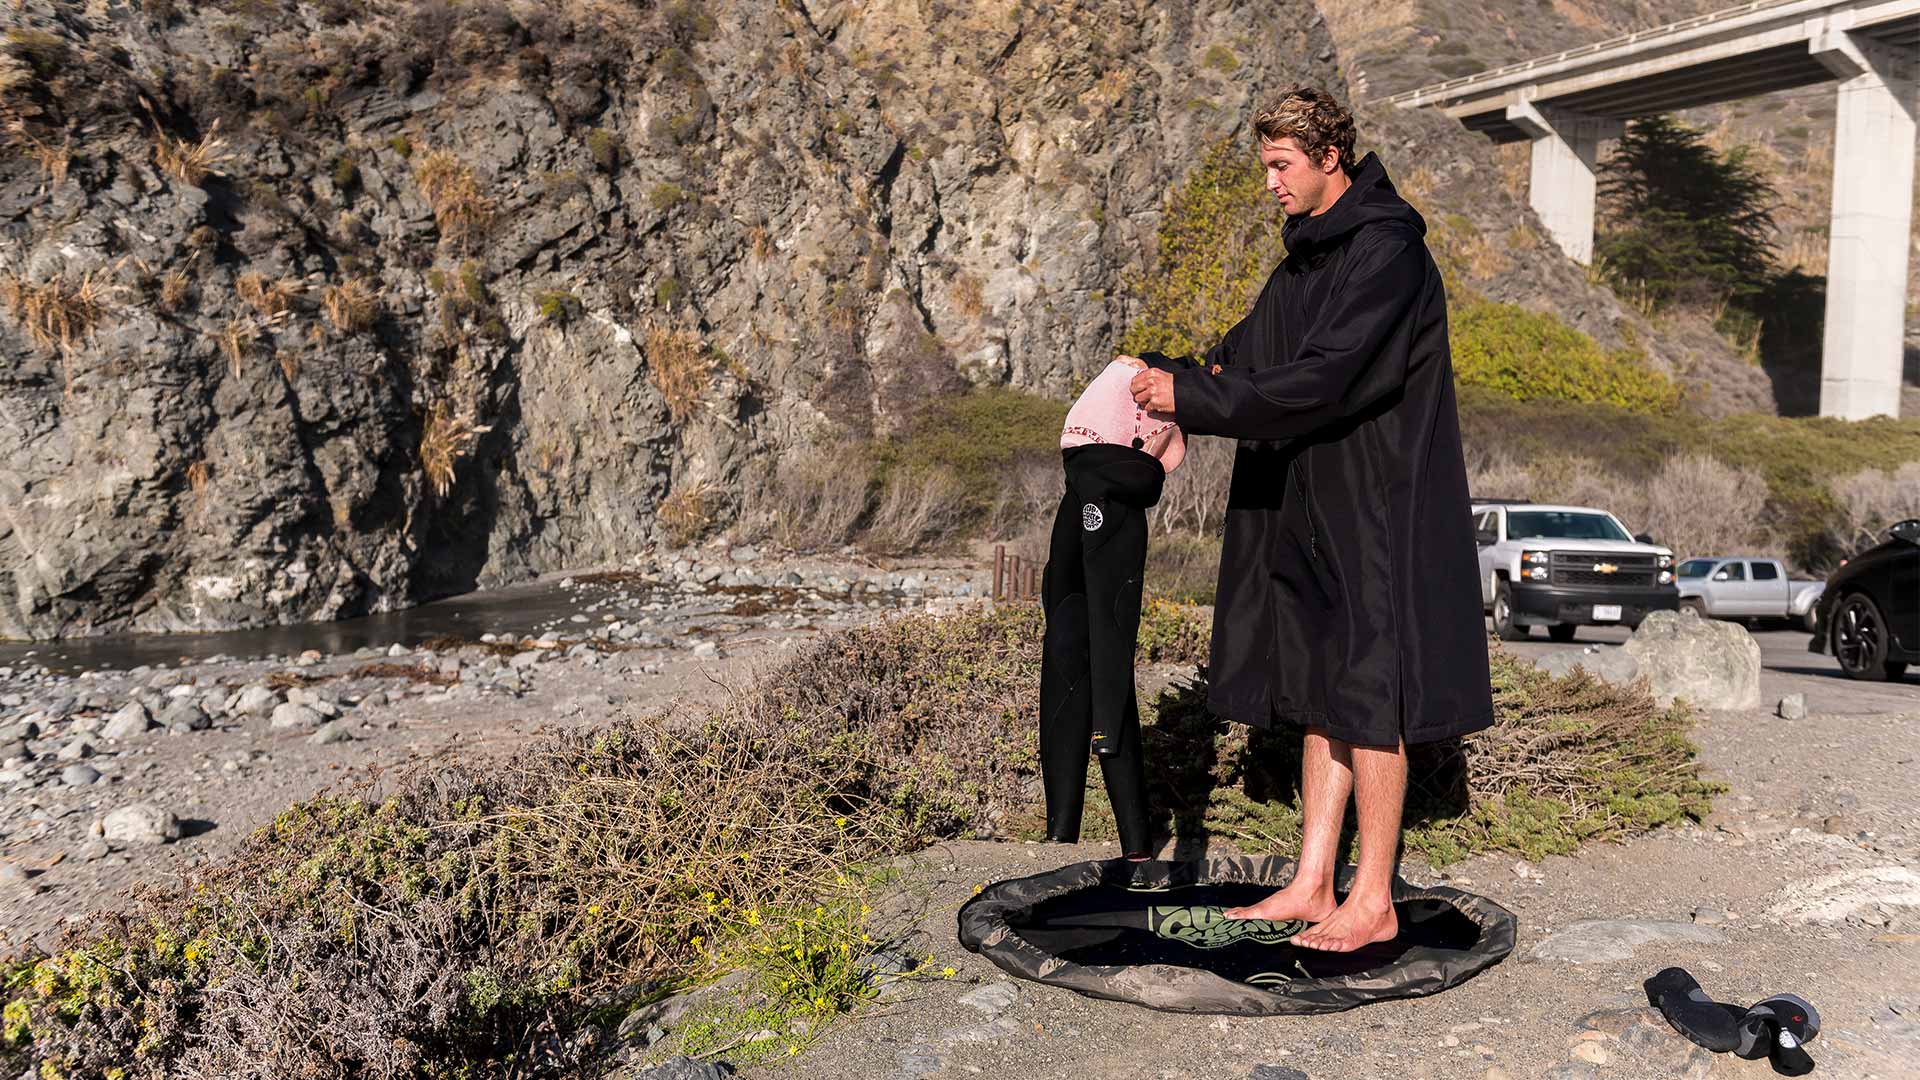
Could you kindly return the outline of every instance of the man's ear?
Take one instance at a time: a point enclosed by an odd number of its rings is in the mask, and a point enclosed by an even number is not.
[[[1343,164],[1340,160],[1340,152],[1338,148],[1329,146],[1320,164],[1321,171],[1329,176]]]

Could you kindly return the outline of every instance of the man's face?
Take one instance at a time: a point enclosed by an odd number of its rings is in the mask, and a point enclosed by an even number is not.
[[[1258,155],[1265,170],[1265,186],[1280,202],[1285,213],[1291,215],[1316,213],[1323,207],[1331,169],[1338,153],[1329,149],[1324,168],[1312,161],[1292,137],[1284,137],[1276,141],[1262,140]]]

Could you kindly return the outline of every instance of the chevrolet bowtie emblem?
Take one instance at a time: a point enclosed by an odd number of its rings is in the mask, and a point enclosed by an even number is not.
[[[1592,567],[1595,572],[1606,574],[1611,574],[1618,571],[1618,566],[1610,563],[1597,563]]]

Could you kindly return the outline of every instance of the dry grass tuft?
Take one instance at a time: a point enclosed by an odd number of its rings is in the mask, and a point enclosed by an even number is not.
[[[170,314],[184,310],[191,298],[191,279],[188,274],[177,268],[166,270],[162,277],[157,301],[161,310]]]
[[[656,512],[656,516],[670,543],[676,546],[684,546],[698,541],[710,531],[716,519],[715,490],[710,484],[702,482],[678,488],[662,500]]]
[[[684,422],[693,415],[711,384],[711,363],[705,344],[697,331],[652,319],[647,326],[645,349],[649,378],[665,400],[674,423]]]
[[[57,146],[34,135],[22,121],[15,119],[7,128],[11,139],[22,148],[23,153],[37,164],[48,181],[43,190],[58,188],[65,180],[72,162],[72,138],[70,133],[63,133],[61,143]],[[5,95],[4,70],[0,68],[0,95]]]
[[[484,233],[491,224],[494,212],[492,201],[482,190],[471,168],[448,150],[435,150],[421,157],[415,164],[415,179],[433,211],[442,236],[464,247]]]
[[[419,458],[435,496],[444,497],[454,485],[459,464],[470,454],[480,435],[490,430],[490,425],[479,425],[469,411],[457,411],[445,402],[435,403],[429,414],[419,443]]]
[[[294,300],[303,289],[302,283],[289,279],[270,281],[262,274],[249,271],[238,275],[235,284],[236,293],[242,301],[255,309],[262,317],[271,318],[291,311]]]
[[[261,336],[260,328],[252,318],[242,318],[228,319],[215,336],[221,352],[228,358],[232,375],[237,378],[242,374],[244,360],[254,352]]]
[[[92,336],[107,313],[112,286],[106,283],[111,270],[95,269],[87,272],[74,282],[63,273],[43,283],[35,284],[19,273],[0,272],[0,299],[34,344],[46,350],[70,354],[77,344]]]
[[[322,307],[332,325],[340,332],[348,334],[358,333],[370,328],[378,317],[380,308],[378,291],[369,279],[356,277],[335,285],[329,285],[323,290]]]
[[[153,152],[156,165],[166,174],[183,183],[198,186],[209,176],[227,176],[226,167],[235,156],[226,149],[226,141],[215,134],[220,122],[216,119],[201,139],[194,141],[173,138],[162,131],[155,131]]]

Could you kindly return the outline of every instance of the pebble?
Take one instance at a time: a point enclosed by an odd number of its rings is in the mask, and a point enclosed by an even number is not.
[[[324,716],[310,707],[289,702],[278,706],[273,711],[270,726],[274,729],[310,730],[319,727],[324,721]]]
[[[280,696],[273,690],[261,685],[249,685],[241,691],[230,711],[240,716],[257,716],[268,715],[281,701]]]
[[[70,787],[90,786],[100,779],[100,773],[89,765],[82,763],[76,763],[66,767],[61,774],[62,783]]]
[[[143,803],[120,808],[108,814],[103,821],[104,838],[110,842],[151,845],[172,842],[181,836],[180,823],[173,813],[152,804]]]
[[[1308,1074],[1296,1068],[1273,1064],[1260,1064],[1254,1066],[1249,1076],[1249,1080],[1310,1080]]]
[[[83,861],[93,862],[104,858],[112,852],[111,846],[103,840],[95,838],[87,841],[80,846],[79,855]]]
[[[1778,716],[1783,719],[1796,720],[1804,719],[1807,715],[1807,708],[1804,693],[1792,693],[1779,698],[1776,711]]]
[[[102,733],[106,739],[118,741],[128,739],[144,733],[152,726],[152,716],[144,705],[136,701],[124,706],[109,719]]]
[[[312,745],[328,745],[352,740],[353,736],[346,728],[344,724],[331,722],[321,726],[308,740]]]
[[[94,743],[85,736],[77,736],[72,739],[57,752],[57,756],[60,760],[75,761],[93,756],[96,752]]]

